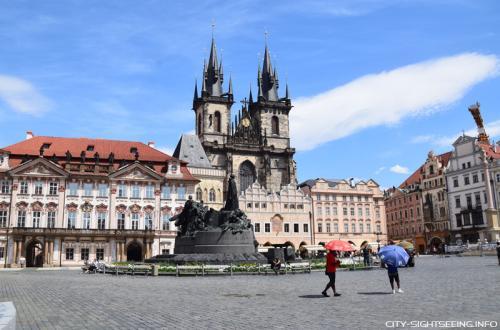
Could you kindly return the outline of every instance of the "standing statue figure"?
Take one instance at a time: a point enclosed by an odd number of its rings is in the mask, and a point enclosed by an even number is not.
[[[227,199],[224,208],[224,210],[229,211],[231,211],[239,209],[238,196],[235,179],[235,176],[231,173],[228,184]]]

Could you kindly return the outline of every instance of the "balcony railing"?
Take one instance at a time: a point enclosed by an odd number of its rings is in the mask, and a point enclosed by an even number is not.
[[[154,236],[155,232],[154,230],[134,230],[126,229],[122,230],[114,229],[78,229],[56,228],[37,228],[17,227],[12,228],[12,233],[15,234],[29,235],[36,234],[53,235],[76,236]]]

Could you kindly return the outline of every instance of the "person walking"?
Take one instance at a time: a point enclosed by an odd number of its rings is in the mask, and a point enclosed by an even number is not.
[[[335,285],[336,273],[336,268],[340,265],[340,261],[336,259],[335,252],[331,250],[329,250],[327,254],[326,261],[326,267],[325,274],[329,277],[329,281],[322,293],[323,296],[328,297],[327,290],[330,288],[332,288],[335,297],[340,296],[342,295],[338,293],[337,294]]]
[[[392,293],[395,295],[396,291],[394,287],[394,281],[396,281],[397,286],[398,290],[396,292],[401,293],[405,292],[400,288],[400,282],[398,270],[398,267],[396,266],[391,265],[387,264],[383,264],[383,266],[387,267],[389,280],[391,285]],[[394,242],[391,240],[388,245],[394,245]]]
[[[396,292],[394,285],[394,281],[396,282],[398,290],[397,288],[397,291],[398,293],[402,293],[404,292],[400,287],[400,281],[399,277],[398,268],[397,266],[387,265],[388,275],[392,291],[393,294],[395,294]]]
[[[500,241],[497,241],[496,252],[497,252],[497,256],[499,264],[500,267]]]
[[[364,259],[364,266],[366,267],[370,266],[370,251],[367,243],[362,250],[363,255]]]

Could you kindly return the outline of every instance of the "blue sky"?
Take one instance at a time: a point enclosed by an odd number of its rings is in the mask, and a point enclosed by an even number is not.
[[[191,108],[194,80],[201,77],[203,58],[208,56],[212,22],[216,23],[215,36],[226,75],[232,74],[236,100],[247,97],[250,84],[256,89],[257,64],[264,48],[264,31],[269,31],[268,44],[283,87],[287,80],[294,105],[290,119],[300,180],[317,177],[336,178],[373,178],[385,188],[399,183],[424,161],[429,150],[440,152],[451,150],[450,141],[464,130],[474,134],[474,123],[467,109],[468,105],[480,100],[488,134],[497,140],[500,135],[500,78],[500,1],[357,1],[127,1],[16,1],[0,0],[0,146],[5,146],[23,139],[28,129],[37,135],[82,136],[157,142],[159,148],[172,151],[181,133],[194,130],[194,122]]]

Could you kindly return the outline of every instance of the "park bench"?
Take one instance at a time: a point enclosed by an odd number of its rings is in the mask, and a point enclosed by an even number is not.
[[[232,265],[176,265],[176,276],[185,275],[195,275],[195,276],[199,275],[203,276],[209,274],[226,274],[228,273],[232,275]]]
[[[310,273],[311,271],[311,264],[308,262],[301,262],[297,263],[288,263],[286,264],[285,273],[291,272],[292,273]]]
[[[203,276],[207,274],[223,274],[228,272],[231,273],[231,266],[229,265],[202,265],[202,274]]]

